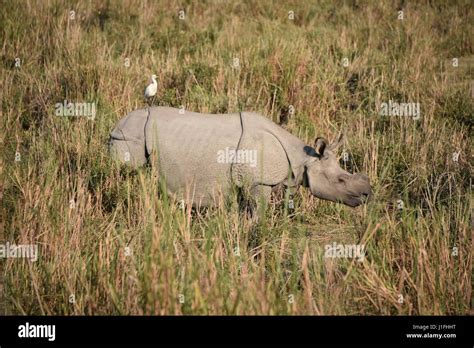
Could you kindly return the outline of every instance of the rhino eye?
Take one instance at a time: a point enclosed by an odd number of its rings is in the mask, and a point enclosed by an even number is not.
[[[339,174],[338,181],[340,183],[345,183],[349,181],[350,177],[349,175],[345,174],[341,174],[340,176]]]

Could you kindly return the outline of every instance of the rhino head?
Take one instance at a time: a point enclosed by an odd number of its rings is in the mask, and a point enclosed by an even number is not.
[[[310,158],[305,164],[305,169],[304,186],[309,187],[312,194],[318,198],[335,202],[339,202],[352,207],[358,206],[366,202],[372,195],[372,191],[368,177],[362,174],[352,174],[344,170],[339,166],[339,162],[336,155],[336,151],[342,140],[342,134],[335,143],[329,144],[327,140],[319,137],[315,141],[314,145],[309,154]]]

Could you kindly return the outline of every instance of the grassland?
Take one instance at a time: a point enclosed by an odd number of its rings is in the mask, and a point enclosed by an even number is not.
[[[390,1],[241,1],[177,1],[1,1],[1,23],[0,242],[39,245],[39,260],[6,258],[0,261],[3,279],[0,289],[4,312],[14,314],[380,314],[384,315],[469,314],[472,301],[472,240],[473,32],[474,19],[471,1],[436,1],[400,2],[400,8]],[[310,144],[316,136],[334,137],[342,130],[346,136],[344,150],[349,156],[341,165],[351,171],[364,171],[371,179],[376,197],[371,204],[354,209],[316,199],[303,189],[296,199],[296,211],[289,215],[281,204],[272,204],[255,226],[233,203],[204,211],[183,210],[161,193],[155,179],[155,168],[131,170],[111,162],[107,155],[107,136],[117,121],[130,111],[144,106],[143,90],[151,73],[159,75],[159,93],[156,103],[201,112],[258,111],[277,122],[292,104],[296,113],[289,118],[287,129]],[[62,101],[97,102],[96,119],[55,117],[55,104]],[[325,258],[324,246],[333,242],[365,244],[367,256],[362,263],[349,258]],[[421,118],[380,116],[379,104],[390,101],[421,103]]]

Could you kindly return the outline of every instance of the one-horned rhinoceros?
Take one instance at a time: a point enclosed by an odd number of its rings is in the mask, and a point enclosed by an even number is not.
[[[153,107],[145,109],[135,110],[120,120],[111,134],[109,146],[112,157],[122,162],[127,162],[136,167],[144,164],[152,159],[157,162],[159,177],[163,179],[168,192],[178,200],[184,200],[196,206],[210,206],[215,205],[220,194],[226,195],[232,187],[247,187],[256,196],[263,195],[264,199],[269,200],[273,188],[278,187],[297,188],[302,185],[309,188],[314,196],[330,201],[341,202],[352,207],[362,204],[372,194],[368,178],[361,174],[352,174],[340,168],[335,152],[340,141],[330,145],[324,138],[316,138],[313,148],[268,119],[256,113],[244,112],[229,114],[204,114],[186,111],[168,107]]]

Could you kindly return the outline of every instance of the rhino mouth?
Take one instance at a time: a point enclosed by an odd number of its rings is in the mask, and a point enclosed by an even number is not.
[[[346,187],[345,188],[346,190],[342,204],[343,203],[351,207],[356,207],[360,205],[368,203],[372,199],[373,193],[367,176],[358,173],[352,175],[352,180],[348,182],[345,182]]]
[[[346,199],[342,201],[342,203],[351,207],[356,207],[360,205],[368,203],[371,199],[372,199],[373,195],[371,191],[366,192],[355,195],[351,194],[350,193]]]
[[[349,192],[341,193],[338,198],[333,196],[323,195],[320,194],[315,196],[324,200],[340,203],[353,208],[367,203],[372,200],[373,196],[372,189],[366,190],[368,191],[357,193],[353,193]]]

